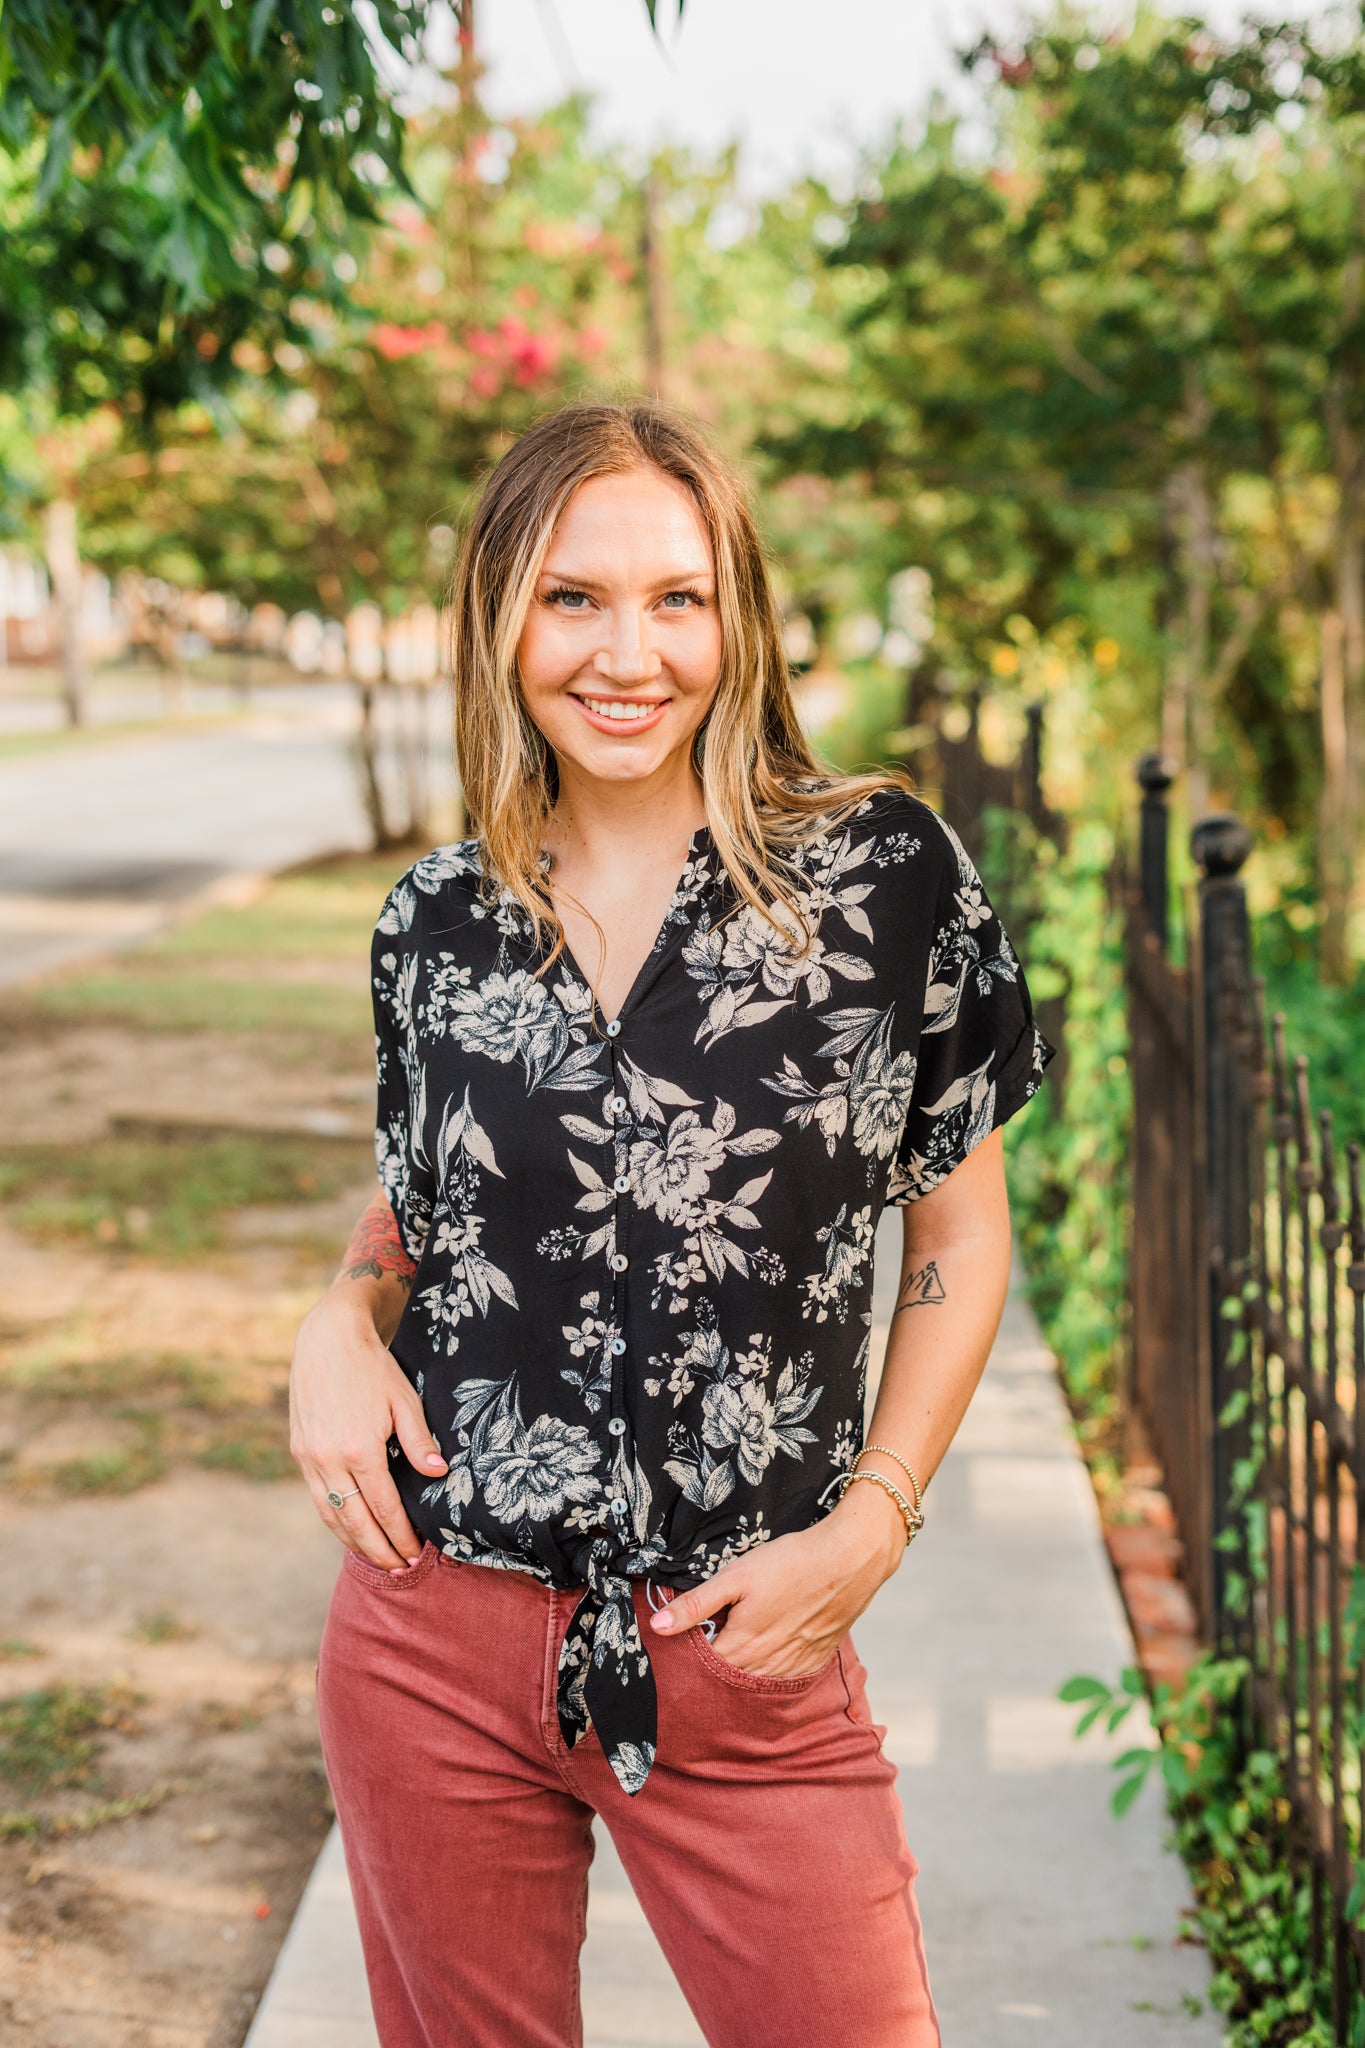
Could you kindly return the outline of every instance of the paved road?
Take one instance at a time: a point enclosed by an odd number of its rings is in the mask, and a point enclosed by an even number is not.
[[[1020,1292],[1015,1291],[983,1386],[932,1490],[925,1536],[855,1629],[875,1716],[887,1725],[886,1752],[897,1762],[945,2048],[1167,2048],[1218,2048],[1222,2025],[1205,2009],[1208,1969],[1203,1953],[1174,1945],[1178,1913],[1188,1897],[1183,1869],[1162,1846],[1164,1823],[1154,1785],[1121,1824],[1109,1814],[1109,1755],[1144,1738],[1129,1723],[1111,1745],[1072,1740],[1073,1712],[1054,1698],[1059,1681],[1081,1669],[1115,1676],[1133,1650],[1103,1546],[1091,1487],[1073,1442],[1051,1360]],[[312,1878],[246,2044],[252,2048],[377,2048],[339,1841],[334,1830]],[[611,1848],[601,1837],[592,1874],[582,1985],[588,2048],[700,2048],[702,2040]],[[899,1222],[889,1211],[878,1246],[878,1356],[894,1299]]]
[[[0,761],[0,985],[13,983],[147,935],[189,902],[326,851],[365,848],[369,834],[350,751],[357,717],[354,696],[345,687],[318,685],[278,693],[258,712],[226,724],[138,736],[113,736]],[[449,776],[440,797],[449,803]]]

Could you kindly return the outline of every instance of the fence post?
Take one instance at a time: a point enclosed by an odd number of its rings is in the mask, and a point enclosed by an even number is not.
[[[1168,951],[1169,927],[1168,896],[1168,812],[1166,798],[1174,778],[1170,765],[1159,752],[1143,755],[1137,766],[1137,779],[1143,791],[1140,814],[1139,869],[1140,895],[1149,925],[1164,954]]]
[[[1245,1529],[1233,1489],[1236,1462],[1250,1454],[1251,1434],[1247,1402],[1228,1404],[1239,1391],[1250,1391],[1244,1340],[1238,1345],[1239,1321],[1223,1309],[1250,1277],[1253,1231],[1255,1107],[1249,1045],[1254,1027],[1249,924],[1241,869],[1253,846],[1250,830],[1233,814],[1209,814],[1194,827],[1190,847],[1201,874],[1196,1008],[1202,1048],[1201,1064],[1208,1202],[1208,1299],[1211,1417],[1214,1634],[1220,1648],[1236,1653],[1249,1642],[1250,1620]]]
[[[1027,735],[1023,760],[1024,776],[1024,811],[1035,824],[1041,823],[1043,816],[1042,778],[1045,708],[1043,702],[1035,700],[1026,705],[1025,712]]]

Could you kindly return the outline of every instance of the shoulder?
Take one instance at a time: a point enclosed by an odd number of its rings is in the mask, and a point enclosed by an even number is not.
[[[858,804],[821,832],[819,844],[842,841],[856,847],[859,860],[889,877],[899,873],[919,893],[930,887],[955,889],[976,875],[969,857],[954,829],[921,798],[895,784],[870,791]]]
[[[423,905],[454,889],[479,883],[484,871],[480,855],[480,840],[471,837],[437,848],[410,866],[389,891],[376,924],[375,940],[401,938],[419,924]]]

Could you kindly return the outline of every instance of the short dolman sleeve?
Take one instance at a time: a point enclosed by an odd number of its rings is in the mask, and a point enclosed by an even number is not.
[[[427,1149],[425,1084],[414,1021],[420,963],[417,925],[420,921],[420,898],[406,875],[387,898],[372,940],[371,973],[377,1061],[376,1156],[379,1177],[391,1204],[404,1248],[414,1260],[421,1257],[429,1233],[437,1179]]]
[[[1002,1125],[1036,1093],[1054,1051],[1037,1026],[1022,968],[971,860],[951,827],[933,813],[922,811],[936,877],[934,915],[915,1079],[886,1198],[891,1205],[905,1205],[936,1188],[992,1131]],[[921,887],[929,880],[920,866]]]

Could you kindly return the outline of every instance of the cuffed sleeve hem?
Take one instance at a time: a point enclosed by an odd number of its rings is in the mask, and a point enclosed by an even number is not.
[[[991,1123],[969,1134],[963,1144],[944,1159],[936,1161],[931,1172],[922,1169],[912,1174],[897,1164],[893,1167],[885,1207],[907,1206],[938,1188],[984,1140],[1008,1121],[1033,1098],[1043,1084],[1046,1068],[1057,1051],[1032,1020],[1026,1024],[996,1081]]]

